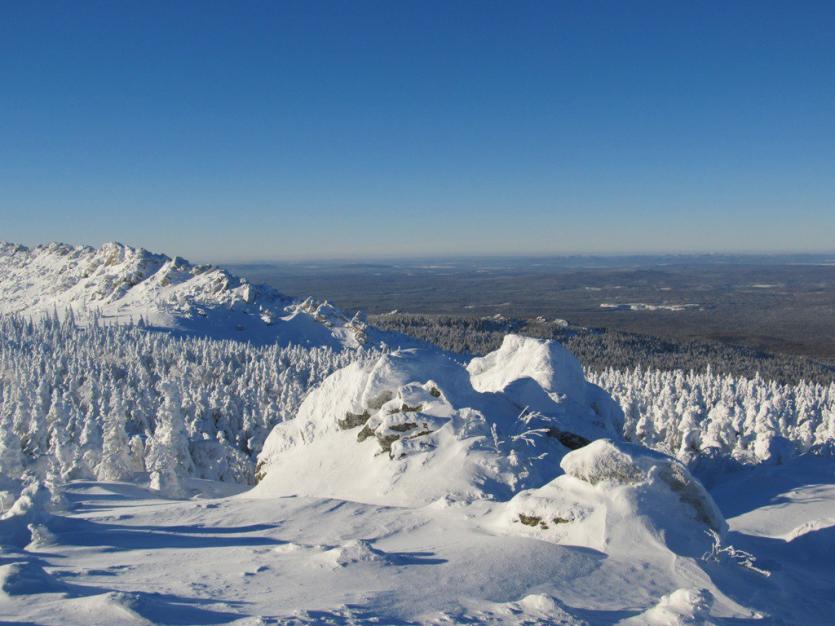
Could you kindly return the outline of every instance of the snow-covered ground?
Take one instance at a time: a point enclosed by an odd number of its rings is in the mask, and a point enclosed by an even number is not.
[[[678,554],[658,535],[615,536],[595,548],[556,541],[531,526],[497,523],[507,504],[483,501],[459,506],[437,502],[417,507],[394,507],[336,499],[287,496],[255,499],[247,493],[218,498],[199,496],[183,501],[161,499],[148,489],[124,483],[73,482],[65,487],[66,510],[42,517],[35,542],[25,547],[7,545],[0,557],[0,621],[47,624],[380,623],[612,624],[622,622],[641,624],[831,624],[835,609],[835,574],[831,565],[835,509],[832,485],[789,486],[793,478],[803,485],[811,472],[807,461],[780,469],[789,482],[775,488],[771,472],[753,472],[715,492],[720,503],[728,497],[733,513],[727,543],[756,555],[755,572],[739,554]],[[831,465],[816,457],[813,469],[831,478]],[[744,483],[747,499],[741,505],[729,493]],[[588,493],[603,498],[613,488],[587,485]],[[209,489],[217,485],[195,482],[191,487]],[[790,537],[799,526],[806,531]]]

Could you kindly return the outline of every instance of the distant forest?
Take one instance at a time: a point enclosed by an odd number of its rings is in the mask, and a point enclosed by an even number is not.
[[[600,372],[609,369],[625,370],[634,368],[664,370],[705,371],[709,366],[714,373],[751,378],[758,374],[763,378],[785,384],[793,384],[803,380],[827,385],[835,381],[835,367],[806,357],[764,352],[745,347],[732,346],[714,341],[661,338],[634,333],[569,325],[560,320],[530,319],[507,319],[500,316],[483,318],[420,314],[391,313],[369,317],[369,321],[380,328],[400,332],[423,340],[453,352],[469,355],[482,355],[498,348],[505,334],[512,332],[534,337],[558,340],[576,355],[589,371]]]

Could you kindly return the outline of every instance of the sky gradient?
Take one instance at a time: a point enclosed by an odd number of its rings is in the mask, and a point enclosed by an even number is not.
[[[199,260],[221,261],[311,257],[658,252],[835,251],[835,6],[830,2],[180,2],[6,2],[0,21],[0,239],[30,244],[54,240],[91,244],[117,240]]]

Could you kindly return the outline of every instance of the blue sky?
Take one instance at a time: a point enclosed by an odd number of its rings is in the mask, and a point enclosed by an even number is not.
[[[200,260],[447,254],[532,254],[721,251],[833,251],[835,225],[835,6],[830,2],[183,2],[6,2],[0,21],[0,238],[30,244],[52,240],[94,244],[115,239]]]

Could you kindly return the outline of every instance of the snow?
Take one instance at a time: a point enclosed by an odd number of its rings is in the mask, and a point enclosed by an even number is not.
[[[466,368],[470,374],[473,387],[482,392],[502,392],[513,382],[526,378],[536,381],[543,390],[552,394],[564,395],[578,402],[585,402],[586,383],[582,367],[578,360],[556,341],[544,341],[518,335],[509,334],[505,336],[499,349],[481,358],[473,358]]]
[[[58,580],[49,574],[39,565],[33,561],[14,561],[4,565],[0,565],[0,594],[8,596],[25,596],[44,593],[65,591],[65,586]]]
[[[32,482],[24,487],[19,496],[11,507],[0,516],[0,546],[12,546],[20,548],[33,547],[33,544],[42,543],[47,534],[44,529],[52,508],[61,504],[60,500],[54,501],[57,496],[48,486],[41,482]]]
[[[684,303],[668,304],[646,303],[600,303],[600,308],[607,310],[620,310],[643,311],[661,311],[680,312],[689,310],[700,309],[701,305],[697,303]]]
[[[653,626],[674,626],[690,624],[703,624],[710,623],[708,619],[709,611],[712,601],[712,595],[707,590],[679,589],[670,594],[663,596],[657,605],[635,617],[624,621],[624,624],[629,624]]]
[[[568,545],[582,546],[627,558],[634,554],[649,555],[655,553],[700,557],[710,548],[712,531],[723,537],[728,526],[710,496],[678,461],[633,445],[601,439],[566,455],[560,464],[566,473],[540,488],[522,491],[497,511],[491,524],[497,531],[524,535]]]
[[[381,341],[416,345],[404,337],[370,328],[361,317],[350,318],[328,303],[311,300],[297,301],[265,285],[254,285],[217,267],[191,264],[180,257],[172,258],[115,242],[103,244],[100,248],[54,243],[29,248],[16,244],[0,242],[0,314],[14,313],[34,317],[56,314],[63,317],[70,309],[77,323],[87,324],[94,319],[101,323],[143,323],[149,327],[175,331],[179,333],[263,343],[295,344],[309,346],[356,347],[369,342],[374,346]]]
[[[508,335],[499,350],[466,363],[428,347],[331,352],[330,348],[359,347],[384,338],[357,316],[349,320],[326,302],[296,302],[213,269],[111,243],[97,250],[55,244],[29,249],[4,243],[0,248],[0,312],[48,316],[72,313],[88,330],[47,320],[41,327],[6,318],[1,400],[8,414],[0,417],[0,554],[0,622],[44,624],[734,624],[830,624],[835,613],[835,463],[826,388],[798,389],[799,418],[783,424],[763,404],[787,395],[756,380],[748,387],[706,377],[695,382],[724,399],[702,429],[694,414],[700,387],[678,404],[671,393],[689,379],[652,380],[641,393],[658,395],[659,411],[626,418],[610,395],[587,381],[577,359],[555,342]],[[328,346],[318,350],[288,350],[285,370],[270,367],[282,352],[227,342],[173,339],[135,329],[97,327],[104,320],[123,322],[140,315],[149,325],[212,338],[238,333],[253,339]],[[258,458],[256,487],[202,480],[258,446],[267,425],[275,423]],[[78,435],[78,459],[101,469],[96,482],[62,466]],[[198,425],[184,416],[211,390],[216,397]],[[624,431],[690,460],[692,464],[623,439]],[[746,392],[745,420],[724,409]],[[237,417],[220,399],[249,401]],[[296,412],[287,422],[272,415],[278,405]],[[56,380],[73,393],[55,394],[48,382]],[[223,385],[208,385],[216,361]],[[128,397],[153,399],[142,406],[127,407]],[[302,380],[322,382],[305,397]],[[107,350],[106,368],[90,355]],[[125,380],[142,381],[138,395]],[[104,480],[125,475],[136,483]],[[129,439],[125,413],[133,413]]]
[[[38,522],[49,545],[33,542],[31,534],[11,541],[3,534],[0,556],[0,621],[45,624],[438,624],[461,623],[514,624],[716,624],[749,623],[828,624],[835,608],[831,550],[819,542],[830,537],[831,526],[810,524],[796,537],[783,536],[807,520],[822,520],[835,513],[835,495],[820,481],[832,478],[832,458],[822,455],[796,457],[782,465],[766,464],[734,474],[714,492],[733,518],[719,551],[704,547],[714,539],[686,487],[692,479],[676,460],[634,445],[602,438],[561,456],[565,473],[536,489],[522,490],[509,500],[440,498],[425,504],[368,503],[349,498],[263,494],[258,488],[235,495],[220,483],[188,481],[189,500],[161,499],[156,492],[128,483],[72,481],[58,494],[47,484],[33,484],[0,522],[0,532]],[[373,377],[376,386],[397,378],[407,386],[422,372],[414,366],[398,368],[396,361],[385,366],[388,374]],[[731,544],[754,553],[765,576],[728,555]],[[517,522],[520,512],[547,520],[548,529]],[[361,368],[341,374],[370,381],[369,373]],[[679,467],[678,483],[669,481],[670,467]],[[315,434],[324,441],[339,429]],[[361,386],[357,398],[378,388]],[[455,367],[440,361],[431,371]]]
[[[536,534],[512,534],[491,524],[508,503],[477,501],[467,505],[399,507],[365,504],[348,500],[306,497],[255,498],[250,492],[221,498],[200,496],[190,500],[160,500],[153,492],[129,484],[74,481],[64,488],[68,507],[46,521],[56,541],[47,550],[35,552],[6,546],[0,567],[5,592],[0,598],[0,620],[45,624],[170,624],[253,623],[342,624],[481,623],[504,624],[698,624],[763,623],[828,624],[835,606],[831,593],[832,572],[816,571],[815,583],[793,584],[794,569],[764,577],[732,562],[713,563],[673,550],[660,535],[631,534],[643,515],[612,519],[611,525],[634,523],[596,548],[557,542]],[[636,487],[612,483],[582,484],[602,500],[612,500],[611,491]],[[765,545],[757,556],[766,563],[775,553]],[[559,480],[583,482],[566,474]],[[761,491],[767,485],[748,483]],[[697,528],[691,517],[687,530]]]
[[[507,499],[521,487],[542,485],[560,473],[559,460],[573,447],[603,436],[616,437],[622,420],[613,402],[600,409],[602,392],[585,382],[576,360],[556,343],[510,336],[499,350],[486,356],[480,365],[467,368],[438,351],[415,349],[394,351],[370,362],[355,363],[334,373],[304,400],[295,419],[274,427],[259,458],[259,474],[264,477],[252,493],[262,498],[289,495],[325,496],[399,506],[420,506],[442,498],[466,501],[477,499]]]

